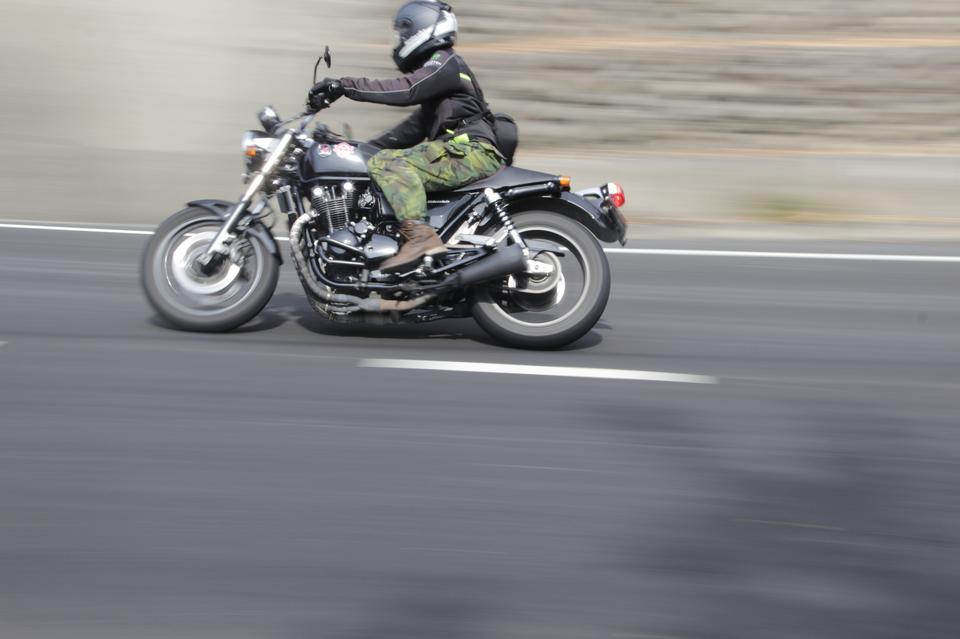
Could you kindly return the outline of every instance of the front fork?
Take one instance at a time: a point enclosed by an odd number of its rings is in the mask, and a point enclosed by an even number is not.
[[[204,254],[198,258],[197,262],[201,271],[208,275],[216,271],[219,266],[229,253],[229,246],[236,238],[235,232],[254,198],[259,192],[265,182],[285,156],[288,148],[295,135],[294,131],[288,130],[281,139],[277,147],[267,160],[263,168],[251,181],[243,196],[231,210],[224,223]]]

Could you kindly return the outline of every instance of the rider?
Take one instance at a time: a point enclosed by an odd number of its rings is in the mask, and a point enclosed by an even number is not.
[[[453,48],[457,36],[458,22],[450,5],[434,0],[414,0],[402,5],[393,23],[398,42],[392,53],[395,64],[404,75],[398,79],[385,80],[351,77],[324,80],[313,87],[308,95],[308,105],[315,110],[341,95],[356,101],[398,106],[420,105],[420,110],[370,143],[382,150],[368,162],[369,171],[401,223],[400,232],[405,242],[399,253],[382,264],[381,272],[403,272],[415,268],[426,255],[443,254],[446,250],[444,243],[426,220],[427,205],[426,192],[454,189],[493,175],[504,166],[504,158],[497,148],[492,116],[474,74]]]

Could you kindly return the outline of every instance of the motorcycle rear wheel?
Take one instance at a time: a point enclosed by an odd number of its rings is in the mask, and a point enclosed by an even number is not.
[[[207,275],[196,270],[195,259],[203,252],[224,222],[221,218],[203,209],[188,208],[172,216],[162,223],[145,247],[141,268],[141,281],[144,292],[153,309],[165,320],[178,329],[199,332],[226,332],[244,325],[260,313],[272,297],[276,289],[280,271],[278,261],[258,239],[249,236],[234,243],[232,254],[214,273]]]
[[[564,246],[566,257],[558,258],[548,253],[533,256],[534,260],[553,265],[560,274],[551,281],[537,282],[535,278],[527,281],[523,292],[508,286],[510,279],[477,287],[472,292],[472,313],[478,324],[495,339],[513,347],[536,350],[556,349],[573,343],[591,331],[603,314],[609,299],[611,280],[609,265],[600,245],[592,233],[576,221],[549,212],[525,212],[514,216],[515,226],[525,240],[538,239],[550,241]]]

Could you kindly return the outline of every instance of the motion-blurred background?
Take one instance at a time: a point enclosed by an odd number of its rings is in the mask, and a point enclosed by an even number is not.
[[[492,0],[455,3],[462,27],[460,50],[477,72],[495,109],[514,113],[522,127],[521,165],[573,174],[583,188],[614,178],[626,184],[630,213],[643,232],[729,233],[814,231],[824,236],[939,236],[960,231],[960,5],[954,0],[803,0],[595,0]],[[155,224],[188,198],[235,196],[241,164],[238,142],[243,131],[255,126],[254,112],[269,102],[288,115],[300,109],[316,54],[328,43],[334,51],[333,75],[394,75],[389,56],[390,24],[396,0],[169,0],[153,3],[130,0],[5,0],[0,8],[0,137],[0,218]],[[343,102],[328,114],[334,129],[349,121],[359,137],[370,137],[402,116],[399,111]]]
[[[495,108],[517,116],[523,136],[519,165],[572,174],[577,189],[617,179],[626,186],[634,240],[626,252],[610,252],[612,300],[593,332],[567,350],[537,353],[500,348],[469,319],[412,326],[332,326],[311,310],[288,259],[275,295],[257,321],[223,336],[178,332],[156,320],[143,298],[137,269],[148,230],[193,197],[235,197],[240,188],[241,136],[267,102],[289,115],[301,110],[317,54],[330,44],[336,74],[390,75],[390,22],[398,0],[1,0],[0,10],[0,372],[0,639],[955,639],[960,627],[960,249],[960,0],[460,0],[461,46]],[[330,127],[371,137],[403,115],[400,111],[343,101],[327,113]],[[715,385],[597,379],[595,369],[708,376]],[[576,377],[516,376],[516,366],[544,366]],[[376,367],[383,358],[412,361],[410,371]],[[450,372],[479,364],[500,374]],[[63,225],[10,224],[13,219],[69,222]]]

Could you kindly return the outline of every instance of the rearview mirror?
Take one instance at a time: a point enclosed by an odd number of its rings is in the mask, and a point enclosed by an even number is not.
[[[317,84],[317,80],[318,70],[321,62],[325,62],[327,69],[331,68],[332,64],[332,59],[331,52],[329,46],[326,46],[324,52],[318,59],[315,65],[313,76],[313,84]]]
[[[281,118],[273,107],[268,105],[258,114],[258,119],[265,131],[269,133],[273,132],[275,128],[281,124]]]

